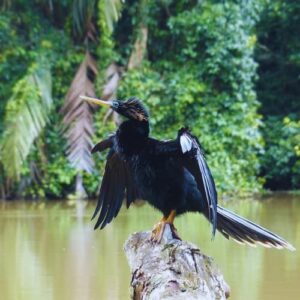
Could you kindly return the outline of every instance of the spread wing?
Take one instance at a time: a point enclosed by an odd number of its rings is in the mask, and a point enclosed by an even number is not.
[[[132,176],[128,164],[111,148],[107,158],[104,175],[102,181],[97,204],[92,219],[94,219],[98,214],[98,218],[94,228],[98,228],[102,229],[116,217],[121,207],[126,194],[126,200],[127,208],[138,196],[137,190],[135,188]],[[114,144],[107,139],[97,144],[94,148],[98,148],[93,152],[99,151],[103,151]]]
[[[208,218],[212,225],[212,235],[215,235],[217,220],[217,193],[213,177],[207,164],[202,150],[199,142],[197,138],[190,133],[187,129],[183,129],[179,131],[178,137],[182,153],[183,163],[184,167],[193,175],[197,183],[199,189],[201,193],[206,201],[208,212]]]

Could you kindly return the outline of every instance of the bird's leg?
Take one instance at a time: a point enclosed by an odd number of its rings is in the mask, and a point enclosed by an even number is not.
[[[166,221],[167,222],[165,223],[170,225],[170,227],[172,234],[173,238],[181,240],[181,238],[180,238],[174,225],[174,220],[176,216],[176,211],[174,210],[172,210],[169,215]]]
[[[166,224],[169,224],[172,234],[173,238],[180,239],[180,238],[177,233],[176,229],[173,223],[176,215],[176,211],[174,210],[172,210],[169,215],[168,217],[163,217],[160,222],[155,225],[153,231],[152,229],[151,241],[155,242],[160,243],[161,240],[163,236]]]

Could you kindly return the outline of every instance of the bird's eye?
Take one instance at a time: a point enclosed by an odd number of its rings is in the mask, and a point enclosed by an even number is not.
[[[119,107],[119,102],[118,101],[114,101],[112,102],[112,106],[114,109],[118,109]]]

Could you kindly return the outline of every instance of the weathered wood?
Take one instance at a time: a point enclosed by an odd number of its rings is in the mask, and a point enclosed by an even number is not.
[[[151,232],[141,232],[131,235],[125,244],[124,248],[132,274],[131,289],[131,296],[133,300],[166,300],[177,299],[175,300],[187,299],[191,300],[196,299],[206,300],[225,299],[229,297],[230,289],[224,280],[223,276],[213,262],[211,258],[205,255],[194,245],[188,242],[173,239],[169,225],[166,225],[165,231],[162,240],[160,244],[154,243],[150,241]]]

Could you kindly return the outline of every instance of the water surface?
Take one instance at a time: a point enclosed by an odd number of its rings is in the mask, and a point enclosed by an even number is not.
[[[117,219],[102,231],[93,231],[93,223],[89,221],[95,204],[82,202],[78,204],[66,202],[0,202],[0,299],[7,300],[76,300],[129,299],[129,289],[130,275],[122,247],[129,234],[136,231],[149,230],[161,215],[148,206],[133,207],[128,210],[122,209]],[[231,287],[232,293],[230,299],[239,300],[244,299],[259,300],[300,299],[300,258],[299,251],[293,252],[271,249],[246,247],[227,240],[218,234],[213,242],[210,237],[210,228],[204,218],[197,214],[188,214],[176,219],[176,226],[182,238],[198,245],[207,255],[212,256],[222,271],[226,280]],[[300,249],[300,196],[275,195],[261,201],[246,200],[227,202],[225,206],[265,226],[283,236],[293,244],[296,248]]]

